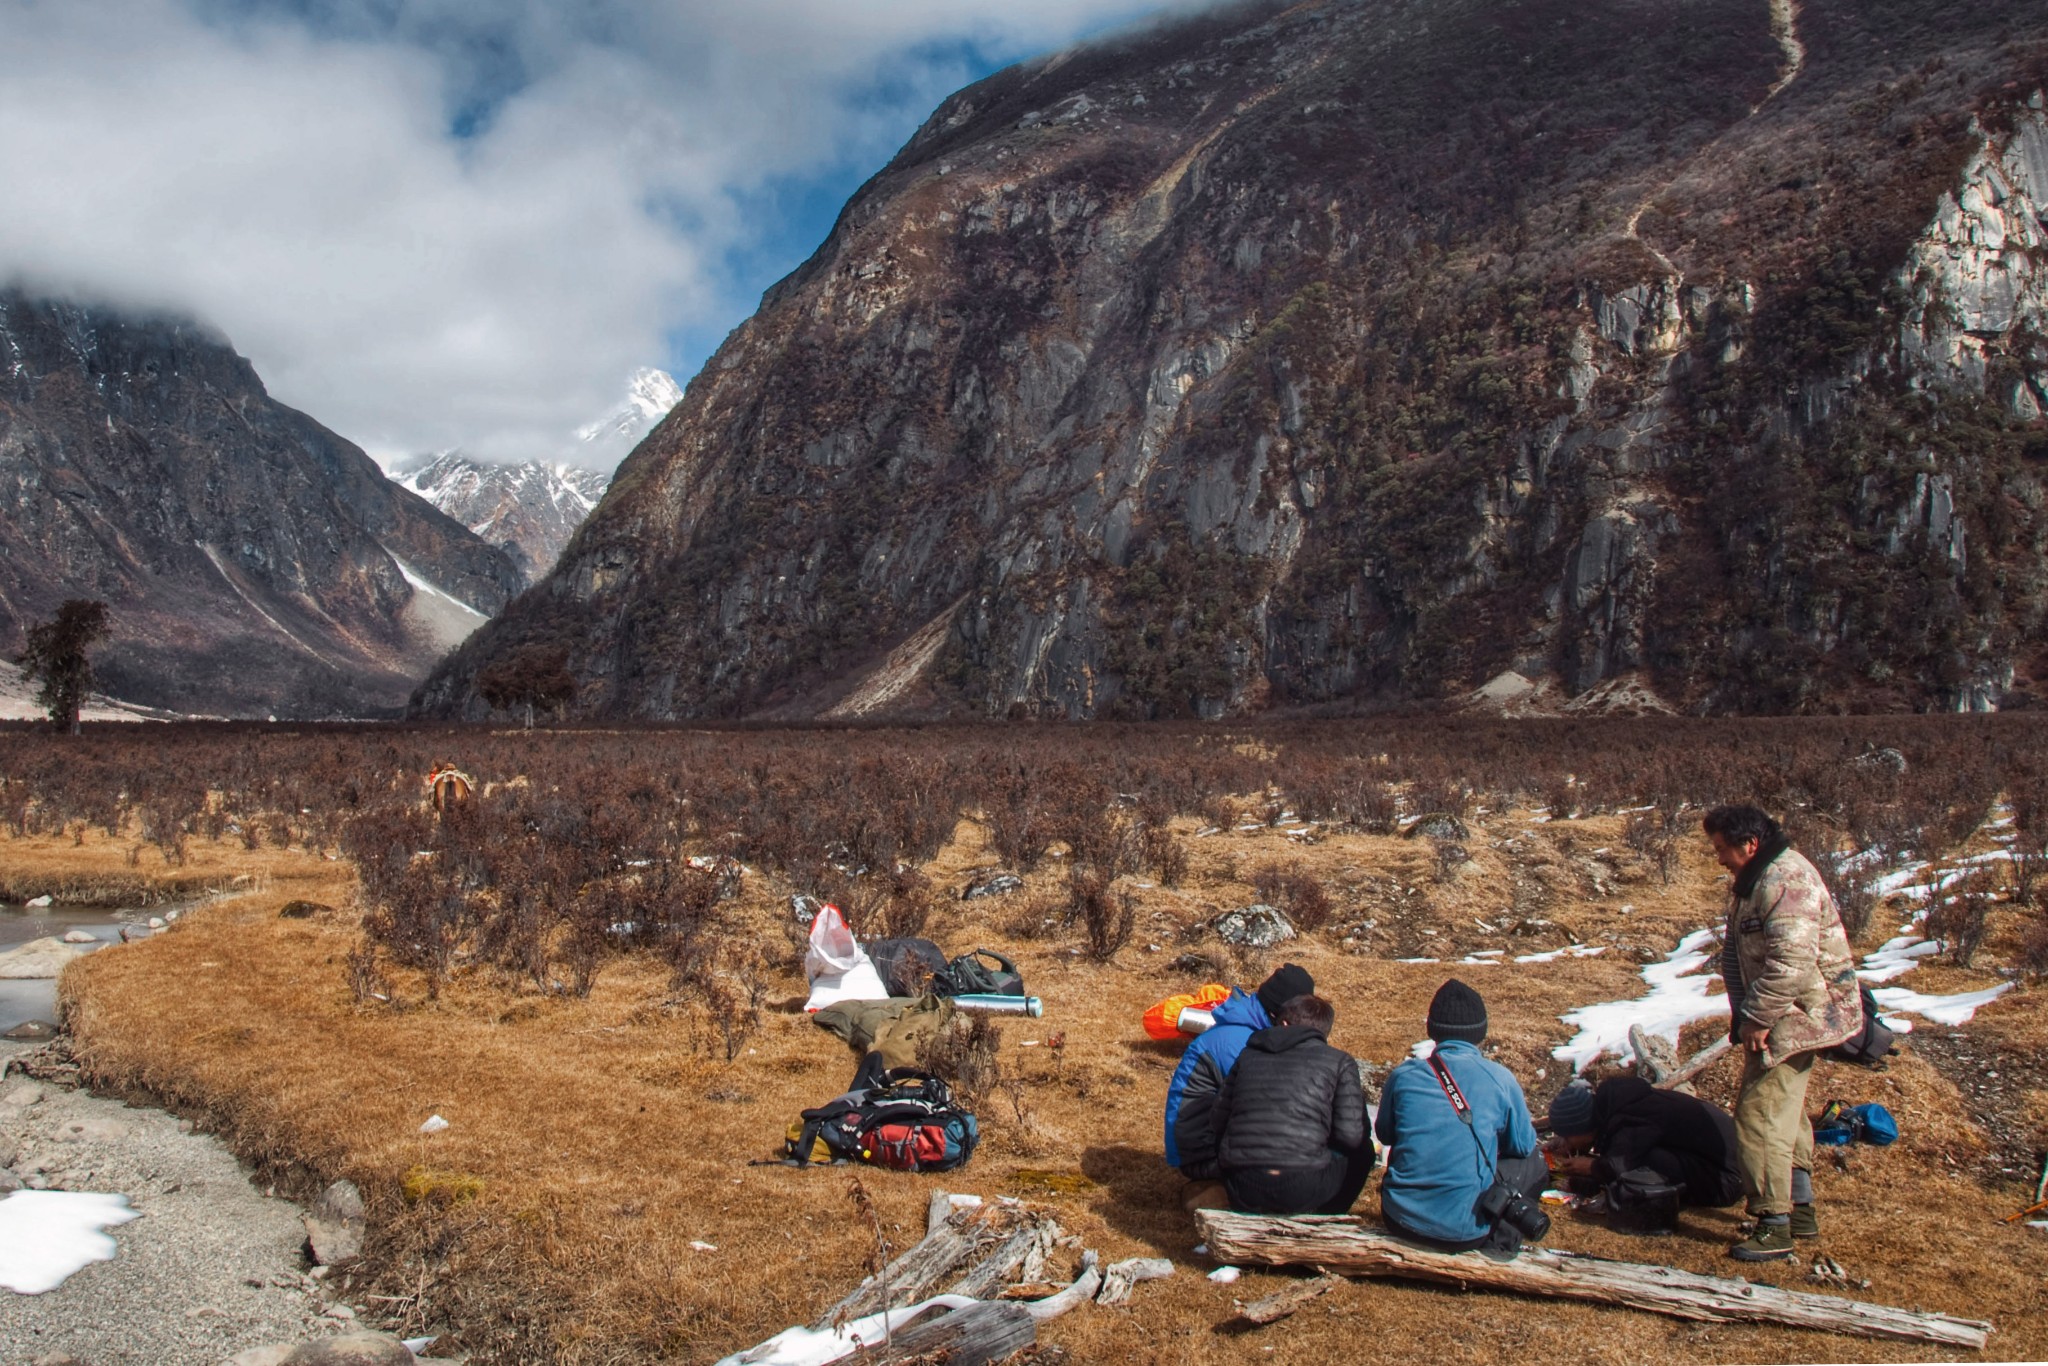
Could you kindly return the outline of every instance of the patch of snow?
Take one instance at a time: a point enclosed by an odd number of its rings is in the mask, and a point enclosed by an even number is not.
[[[1646,1032],[1663,1036],[1675,1044],[1683,1027],[1697,1020],[1728,1016],[1729,1006],[1717,972],[1699,972],[1715,960],[1716,931],[1706,928],[1684,937],[1668,958],[1643,968],[1642,976],[1651,990],[1640,998],[1584,1006],[1560,1017],[1579,1031],[1572,1040],[1552,1050],[1552,1057],[1571,1062],[1578,1073],[1609,1051],[1626,1062],[1634,1057],[1627,1037],[1631,1026],[1640,1024]]]
[[[1563,957],[1581,958],[1595,956],[1605,952],[1608,946],[1603,945],[1593,945],[1576,944],[1553,950],[1532,953],[1515,957],[1514,963],[1548,963]]]
[[[418,570],[386,548],[386,552],[411,587],[454,606],[475,619],[478,625],[488,619],[487,615],[442,589],[423,576]]]
[[[1949,995],[1929,995],[1896,986],[1874,989],[1871,996],[1887,1011],[1913,1013],[1940,1024],[1958,1026],[1972,1019],[1976,1010],[2012,989],[2017,984],[2005,982],[1986,989]]]
[[[54,1289],[87,1264],[113,1259],[118,1248],[113,1238],[100,1230],[122,1224],[141,1216],[121,1194],[22,1190],[0,1199],[0,1285],[21,1294],[39,1294]]]
[[[1400,963],[1409,964],[1434,964],[1439,962],[1439,959],[1431,957],[1416,957],[1414,958],[1405,958],[1394,960]]]
[[[1943,948],[1941,941],[1930,941],[1910,932],[1895,937],[1865,957],[1863,965],[1857,972],[1858,978],[1866,983],[1879,983],[1889,981],[1910,971],[1918,965],[1919,959],[1941,952]]]

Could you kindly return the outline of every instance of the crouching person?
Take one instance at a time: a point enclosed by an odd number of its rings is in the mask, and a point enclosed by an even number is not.
[[[1680,1206],[1719,1207],[1729,1205],[1744,1197],[1734,1120],[1724,1109],[1694,1096],[1658,1089],[1640,1077],[1616,1077],[1592,1088],[1579,1081],[1567,1086],[1551,1103],[1548,1119],[1554,1137],[1548,1145],[1557,1175],[1571,1179],[1576,1187],[1606,1190],[1616,1225],[1644,1232],[1671,1228]]]
[[[1295,996],[1314,994],[1314,978],[1300,966],[1289,962],[1273,972],[1252,994],[1238,989],[1214,1009],[1214,1025],[1190,1042],[1169,1084],[1164,1115],[1164,1148],[1167,1162],[1190,1181],[1182,1199],[1186,1208],[1220,1207],[1225,1196],[1217,1156],[1213,1107],[1225,1079],[1229,1076],[1251,1036],[1271,1026],[1281,1006]]]
[[[1429,1008],[1426,1031],[1437,1046],[1429,1057],[1412,1059],[1393,1069],[1382,1094],[1375,1133],[1390,1150],[1381,1190],[1383,1217],[1395,1234],[1447,1251],[1478,1250],[1501,1261],[1515,1256],[1525,1240],[1541,1240],[1550,1225],[1537,1200],[1549,1179],[1523,1093],[1511,1072],[1479,1054],[1489,1023],[1483,998],[1455,978],[1439,989]]]
[[[1218,1158],[1231,1209],[1268,1214],[1345,1214],[1361,1193],[1377,1157],[1366,1127],[1365,1103],[1358,1065],[1349,1054],[1327,1044],[1335,1013],[1328,1002],[1314,995],[1298,995],[1281,1005],[1274,1025],[1252,1035],[1217,1096],[1213,1112]]]

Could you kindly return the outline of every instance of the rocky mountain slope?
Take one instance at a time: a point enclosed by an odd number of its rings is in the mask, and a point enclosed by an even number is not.
[[[0,290],[0,501],[0,651],[19,652],[25,628],[69,597],[103,598],[111,607],[112,637],[94,652],[101,688],[112,697],[174,711],[218,715],[364,715],[397,708],[435,660],[517,592],[523,577],[503,553],[388,479],[364,453],[307,416],[270,399],[252,367],[217,334],[182,320],[129,318],[105,309],[39,299]]]
[[[1012,68],[955,95],[857,196],[815,258],[771,291],[634,455],[548,579],[443,664],[419,695],[424,713],[481,715],[475,671],[527,643],[567,646],[585,714],[632,716],[900,714],[1215,716],[1274,707],[1352,708],[1460,696],[1513,672],[1564,699],[1613,688],[1699,711],[1981,707],[2028,702],[2048,679],[2042,648],[2048,334],[2042,248],[2048,193],[2048,0],[1599,0],[1312,0],[1244,5]]]
[[[569,538],[596,505],[610,481],[609,473],[562,464],[530,461],[515,465],[477,461],[456,450],[410,460],[390,470],[392,478],[506,553],[531,581],[551,567]]]

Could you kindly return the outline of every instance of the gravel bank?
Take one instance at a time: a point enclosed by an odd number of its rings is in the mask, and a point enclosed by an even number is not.
[[[31,1297],[0,1289],[0,1366],[22,1366],[62,1352],[90,1366],[216,1366],[242,1350],[354,1328],[343,1317],[330,1317],[320,1283],[308,1276],[298,1207],[253,1188],[245,1169],[222,1145],[167,1114],[14,1075],[0,1082],[0,1164],[29,1186],[126,1194],[142,1217],[110,1230],[119,1250],[113,1260],[90,1264],[53,1291]],[[25,1048],[0,1042],[0,1066]]]

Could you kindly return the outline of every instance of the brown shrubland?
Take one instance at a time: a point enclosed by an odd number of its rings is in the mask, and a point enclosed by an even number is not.
[[[1699,807],[1759,798],[1819,857],[1882,845],[1888,858],[1954,856],[1991,847],[1980,822],[2005,792],[2024,840],[2023,794],[2048,771],[2048,734],[2019,717],[1487,723],[1453,719],[1225,727],[511,732],[392,728],[92,727],[74,741],[0,729],[0,886],[9,896],[218,897],[152,940],[104,950],[71,967],[61,987],[77,1045],[97,1084],[192,1114],[292,1192],[349,1175],[372,1205],[372,1247],[346,1289],[406,1331],[450,1328],[478,1362],[705,1361],[814,1316],[859,1280],[877,1241],[914,1242],[932,1187],[1042,1198],[1104,1258],[1164,1254],[1179,1270],[1117,1310],[1084,1310],[1045,1328],[1077,1360],[1222,1362],[1265,1356],[1409,1359],[1422,1341],[1447,1360],[1902,1360],[1927,1349],[1382,1283],[1346,1286],[1253,1338],[1218,1329],[1279,1273],[1214,1286],[1159,1150],[1158,1109],[1179,1048],[1143,1037],[1143,1007],[1226,969],[1246,984],[1288,959],[1307,965],[1339,1012],[1335,1038],[1379,1076],[1414,1042],[1431,992],[1457,974],[1487,995],[1497,1057],[1520,1076],[1539,1115],[1569,1070],[1551,1057],[1571,1007],[1641,993],[1640,967],[1720,915],[1720,877],[1696,832]],[[1901,1118],[1900,1143],[1822,1159],[1823,1247],[1883,1300],[1994,1320],[1999,1357],[2048,1356],[2048,1237],[1996,1217],[2025,1203],[2048,1128],[2048,1079],[2031,1059],[2048,1039],[2035,991],[2022,986],[1983,1011],[1963,1033],[2012,1057],[1995,1084],[1944,1070],[1932,1025],[1881,1073],[1822,1062],[1812,1099],[1881,1100]],[[864,1210],[850,1203],[843,1172],[765,1166],[795,1114],[845,1088],[857,1058],[803,1016],[794,891],[837,897],[865,935],[916,926],[956,954],[987,943],[1018,959],[1046,1018],[967,1023],[925,1053],[975,1104],[986,1138],[968,1169],[937,1178],[863,1171]],[[1997,882],[1988,885],[1972,964],[1927,962],[1907,982],[1923,992],[1969,990],[2043,956],[2043,911]],[[1629,1239],[1567,1215],[1557,1245],[1723,1274],[1737,1214],[1707,1210],[1669,1239]],[[1264,897],[1288,908],[1306,935],[1272,952],[1231,951],[1203,928],[1217,913]],[[1393,832],[1399,812],[1458,811],[1470,829],[1461,861]],[[436,820],[422,803],[427,766],[446,754],[480,781],[474,801]],[[1601,956],[1525,965],[1456,962],[1484,949],[1516,954],[1578,942],[1607,946]],[[1009,897],[958,901],[969,876],[999,866],[1026,877]],[[1860,950],[1895,932],[1908,902],[1868,905]],[[1270,824],[1278,805],[1318,824],[1307,843]],[[307,920],[277,917],[293,898],[339,908]],[[1703,1093],[1729,1099],[1734,1065],[1707,1072]],[[1575,819],[1536,819],[1567,790]],[[1798,1286],[1803,1265],[1749,1272]],[[1895,748],[1904,770],[1860,758]]]

